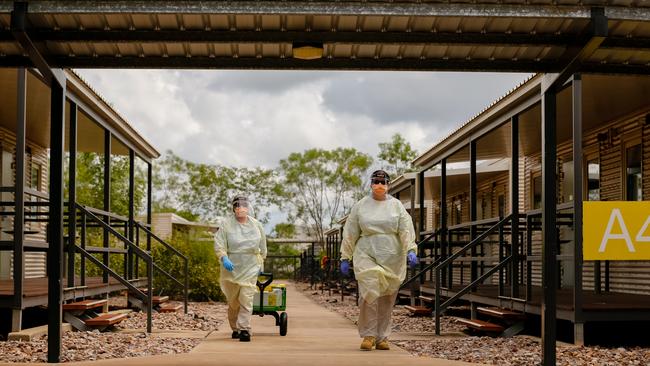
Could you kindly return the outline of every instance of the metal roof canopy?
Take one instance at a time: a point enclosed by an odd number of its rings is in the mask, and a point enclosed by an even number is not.
[[[0,5],[0,66],[30,66],[38,63],[33,56],[36,50],[50,67],[273,69],[338,70],[437,70],[559,72],[577,58],[582,72],[648,73],[650,69],[650,3],[645,0],[538,0],[533,3],[527,0],[512,0],[500,5],[496,0],[485,0],[472,3],[457,0],[439,1],[322,1],[318,2],[296,1],[65,1],[30,1],[26,10],[23,30],[12,26],[11,14],[15,5],[7,0]],[[306,44],[323,45],[323,58],[310,60],[293,58],[293,45]]]

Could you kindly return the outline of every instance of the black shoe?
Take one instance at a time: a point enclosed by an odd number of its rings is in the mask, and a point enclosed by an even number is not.
[[[240,336],[240,335],[239,331],[233,331],[231,336],[233,340],[234,339],[238,339]]]
[[[250,342],[250,333],[247,331],[246,330],[242,330],[241,332],[240,330],[239,338],[240,342]]]

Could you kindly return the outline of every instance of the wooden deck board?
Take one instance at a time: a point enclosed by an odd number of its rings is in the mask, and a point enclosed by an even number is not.
[[[650,295],[619,293],[610,292],[598,294],[592,291],[584,291],[583,300],[583,309],[586,311],[604,311],[617,310],[650,311]],[[557,289],[557,309],[573,311],[574,307],[573,302],[573,289]],[[498,285],[487,284],[478,286],[475,292],[470,295],[493,298],[498,298]],[[531,299],[528,304],[534,306],[541,306],[542,294],[542,287],[533,286]],[[423,286],[423,292],[430,295],[435,293],[435,286],[431,283],[425,283]],[[522,286],[519,291],[521,297],[525,296],[525,288]],[[460,291],[462,286],[453,286],[452,292]],[[505,292],[504,296],[509,296],[509,287]]]
[[[29,278],[24,280],[23,285],[23,297],[34,297],[47,295],[48,291],[48,280],[45,276],[44,278]],[[12,296],[14,292],[13,284],[13,280],[0,280],[0,296]],[[100,288],[107,285],[103,281],[102,277],[87,277],[85,286],[90,289],[96,288]],[[113,278],[109,278],[109,282],[108,285],[120,285],[119,281]],[[80,280],[78,277],[75,282],[78,285],[80,285]]]

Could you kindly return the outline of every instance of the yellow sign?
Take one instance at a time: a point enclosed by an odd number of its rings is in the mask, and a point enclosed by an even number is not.
[[[583,254],[584,260],[650,260],[650,202],[646,201],[636,202],[614,201],[583,202]]]

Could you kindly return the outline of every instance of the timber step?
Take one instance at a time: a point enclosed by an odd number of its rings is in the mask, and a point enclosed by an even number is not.
[[[63,304],[62,308],[64,312],[65,311],[90,310],[95,308],[102,307],[109,302],[105,299],[100,299],[98,300],[85,300],[71,303]]]
[[[432,309],[424,306],[414,306],[406,305],[404,308],[409,311],[412,315],[419,316],[430,316],[432,312]]]
[[[433,297],[426,296],[422,295],[421,295],[417,297],[421,302],[422,303],[426,303],[433,304],[435,300]]]
[[[503,326],[485,321],[480,320],[476,319],[456,318],[456,321],[472,329],[484,332],[493,333],[499,333],[503,332],[505,328]]]
[[[181,304],[166,304],[168,305],[161,306],[158,310],[159,313],[171,313],[176,312],[183,308],[183,305]]]
[[[168,301],[169,300],[169,296],[153,296],[152,298],[152,302],[154,306],[157,305],[159,305]]]
[[[105,327],[114,325],[122,321],[128,317],[128,313],[107,313],[97,317],[89,319],[84,320],[85,324],[92,327]]]
[[[525,314],[523,313],[497,307],[478,307],[477,310],[479,313],[487,315],[496,318],[506,320],[521,320],[525,319]]]

